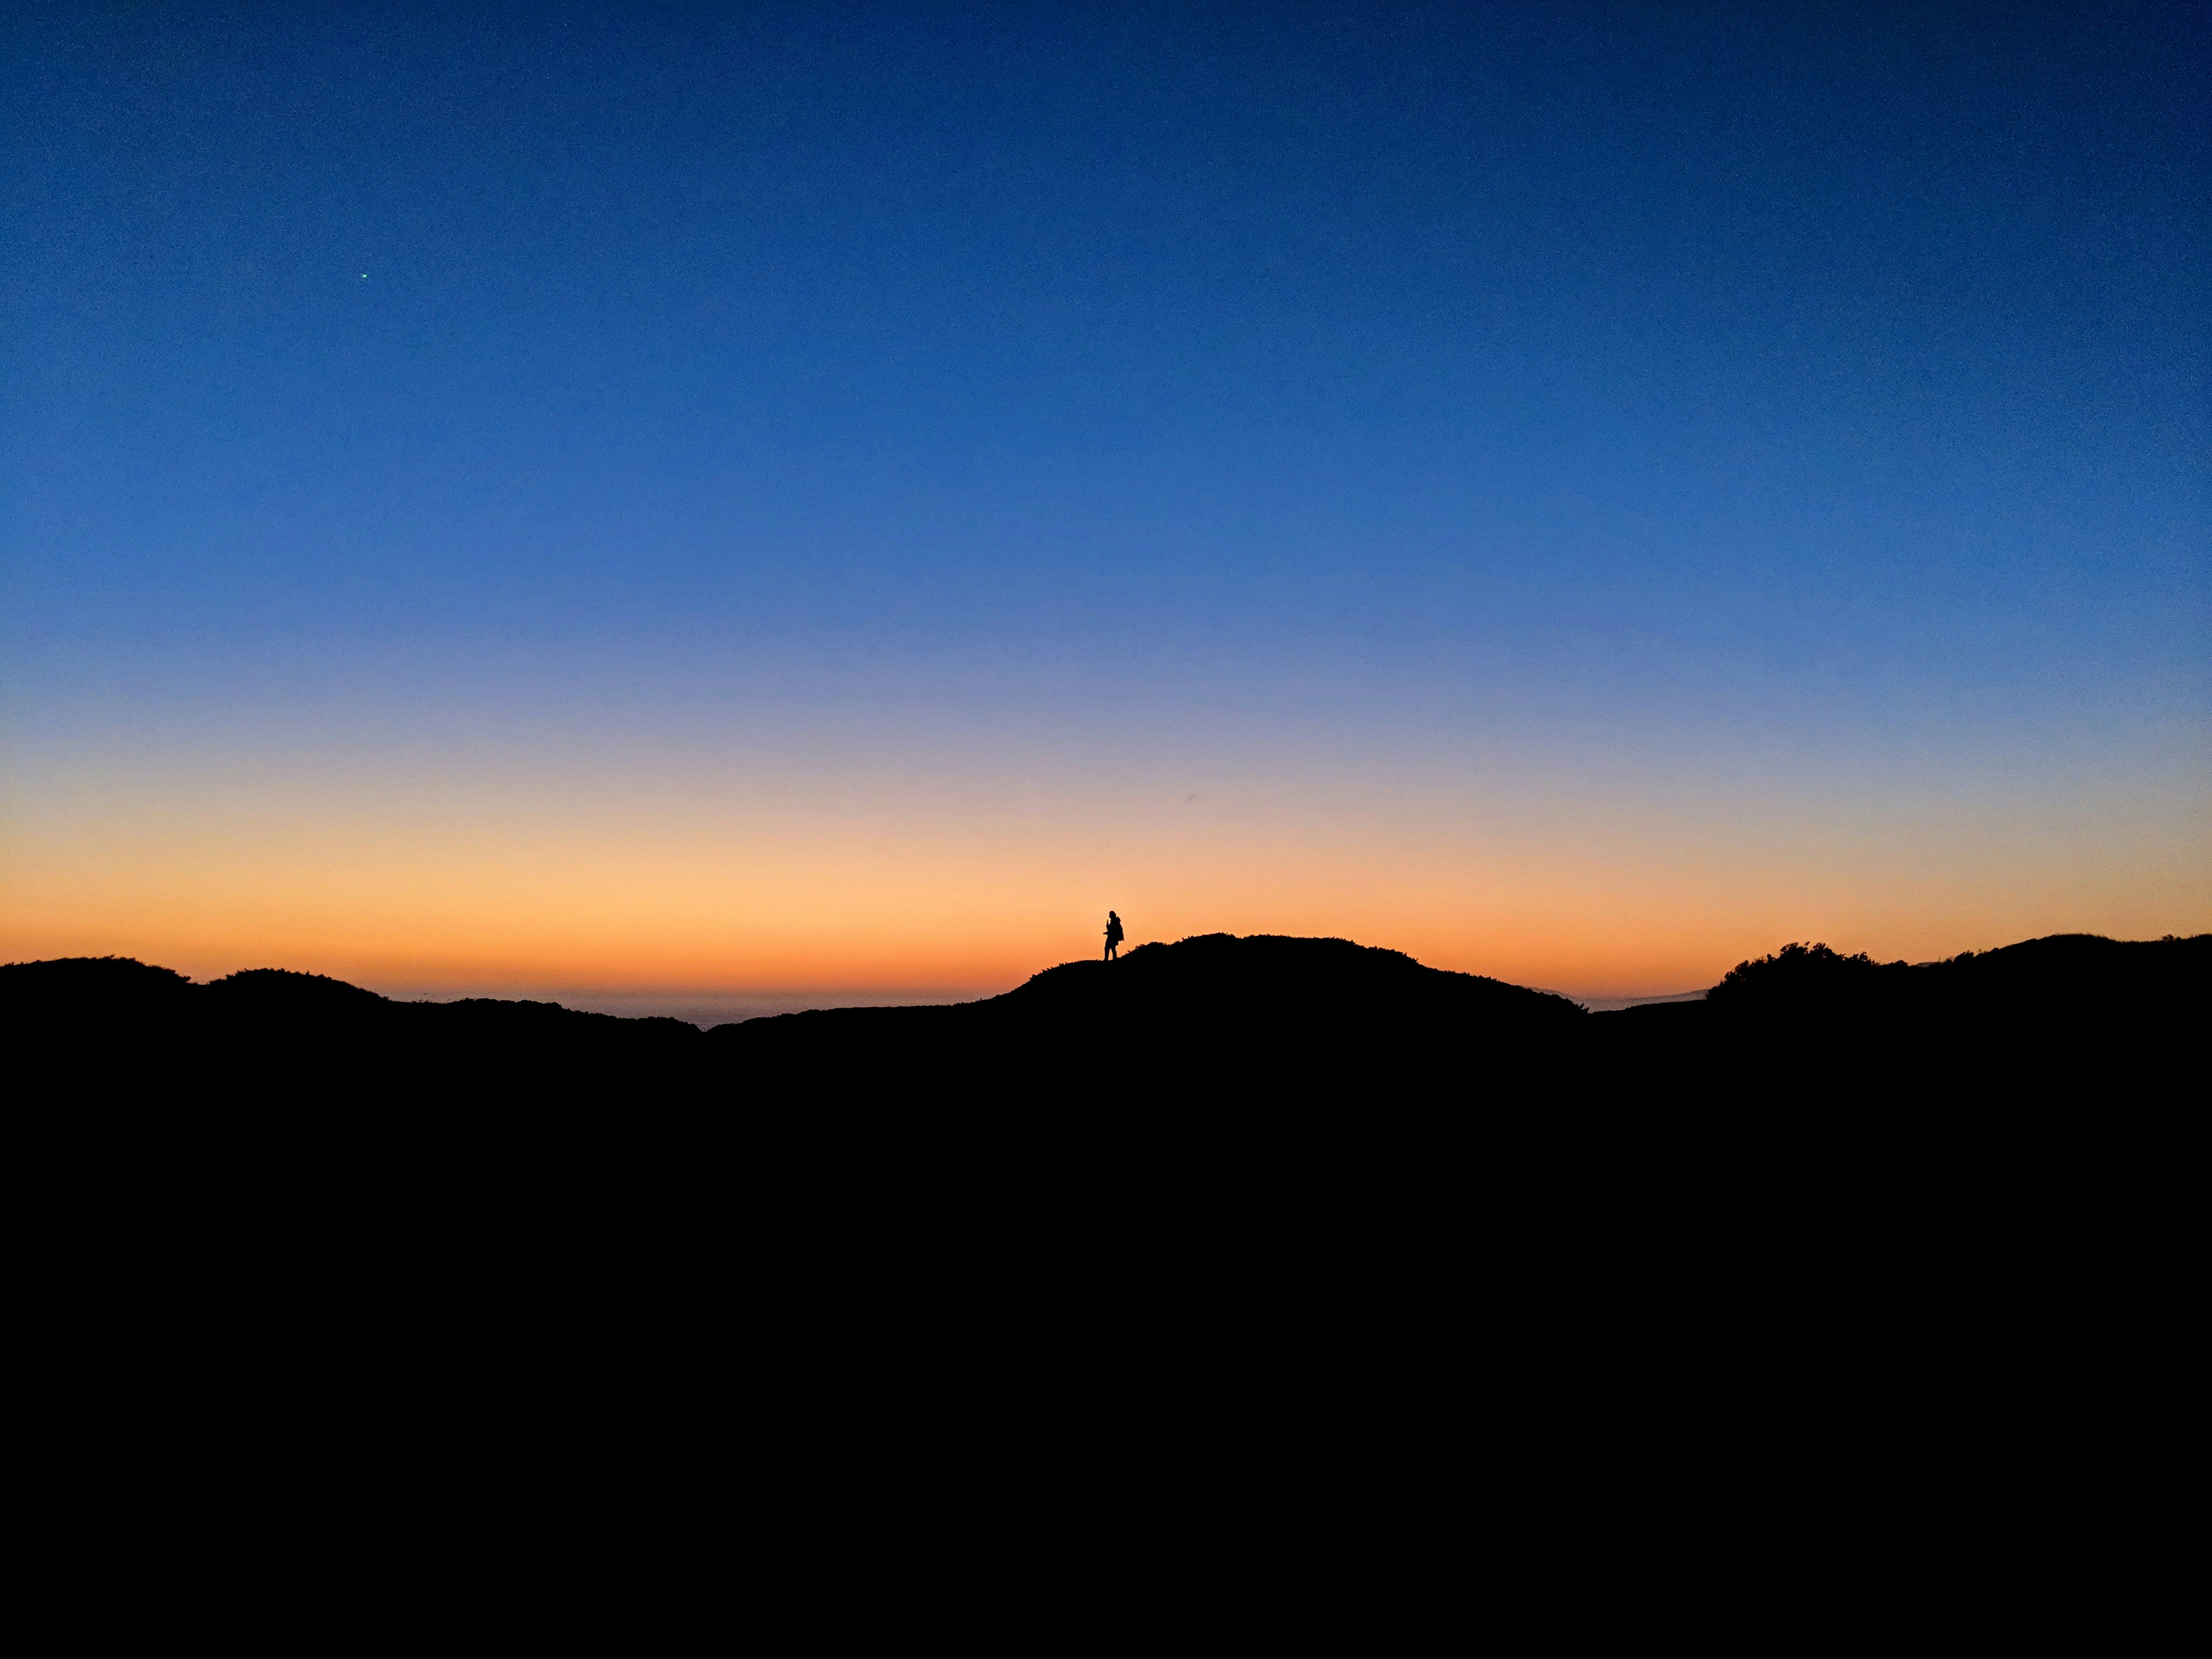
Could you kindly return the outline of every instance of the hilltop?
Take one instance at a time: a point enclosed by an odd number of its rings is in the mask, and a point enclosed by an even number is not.
[[[708,1035],[718,1050],[777,1069],[834,1053],[841,1066],[877,1075],[921,1066],[959,1068],[919,1074],[948,1085],[1086,1092],[1296,1084],[1304,1087],[1392,1079],[1460,1058],[1474,1067],[1486,1055],[1522,1060],[1562,1053],[1588,1016],[1568,999],[1484,977],[1430,968],[1401,953],[1340,939],[1214,934],[1137,946],[1117,962],[1079,961],[1046,969],[1004,996],[946,1007],[817,1011],[719,1026]]]

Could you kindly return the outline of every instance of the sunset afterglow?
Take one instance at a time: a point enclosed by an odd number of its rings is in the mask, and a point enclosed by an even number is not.
[[[1914,961],[2062,931],[2136,939],[2212,929],[2212,698],[2201,90],[2178,13],[1958,21],[1384,7],[1270,14],[576,11],[495,22],[466,9],[213,19],[154,7],[50,20],[7,74],[11,105],[46,137],[13,240],[0,958],[126,954],[203,977],[280,964],[406,995],[634,995],[638,1008],[988,994],[1097,948],[1109,906],[1136,942],[1215,932],[1337,936],[1590,999],[1683,992],[1791,939]]]

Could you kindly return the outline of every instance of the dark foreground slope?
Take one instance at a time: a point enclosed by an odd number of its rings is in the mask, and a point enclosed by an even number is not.
[[[890,1108],[968,1100],[1042,1108],[1060,1101],[1141,1104],[1416,1102],[1534,1107],[1562,1100],[1626,1106],[1677,1098],[1776,1102],[1821,1094],[1892,1098],[2159,1091],[2189,1070],[2212,984],[2212,936],[2141,943],[2062,935],[1932,964],[1881,963],[1799,945],[1736,969],[1703,1000],[1592,1016],[1562,997],[1425,966],[1401,954],[1338,940],[1212,935],[1136,948],[1120,962],[1064,963],[998,998],[957,1006],[819,1011],[701,1030],[675,1019],[623,1019],[533,1002],[399,1003],[322,976],[259,969],[198,987],[171,971],[123,959],[76,959],[0,967],[0,1007],[19,1072],[51,1098],[313,1102],[334,1098],[467,1106],[742,1104],[783,1112],[824,1101]]]

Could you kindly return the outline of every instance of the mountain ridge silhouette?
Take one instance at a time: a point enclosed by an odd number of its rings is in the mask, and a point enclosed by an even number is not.
[[[662,1088],[687,1099],[729,1089],[778,1098],[1103,1097],[1119,1092],[1265,1098],[1570,1093],[1624,1089],[1695,1091],[1765,1068],[1934,1088],[1996,1074],[2149,1075],[2179,1054],[2212,988],[2212,934],[2141,942],[2063,933],[1916,965],[1796,943],[1736,966],[1702,997],[1593,1013],[1563,995],[1422,964],[1404,952],[1339,939],[1217,933],[1136,945],[1115,963],[1079,960],[1045,968],[1006,994],[967,1003],[811,1010],[702,1028],[664,1015],[632,1019],[524,1000],[398,1002],[336,978],[278,969],[243,969],[206,984],[132,958],[66,958],[0,966],[0,995],[22,1054],[82,1073],[79,1087],[181,1069],[254,1099],[328,1095],[611,1097]]]

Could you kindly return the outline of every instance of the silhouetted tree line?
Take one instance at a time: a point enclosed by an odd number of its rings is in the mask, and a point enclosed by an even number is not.
[[[1794,1002],[1813,1002],[1829,998],[1863,996],[1871,990],[1883,975],[1909,969],[1906,963],[1876,963],[1865,951],[1845,957],[1824,943],[1805,944],[1791,942],[1774,954],[1740,963],[1706,993],[1706,1000],[1727,1006],[1784,1006]]]

